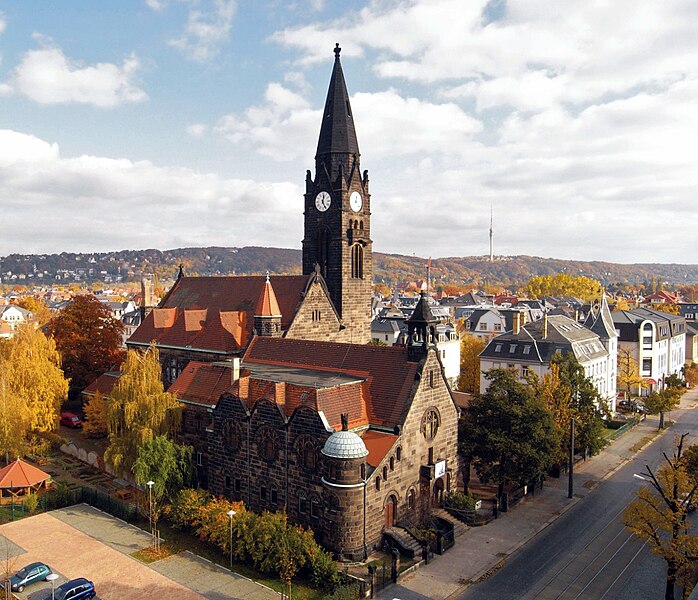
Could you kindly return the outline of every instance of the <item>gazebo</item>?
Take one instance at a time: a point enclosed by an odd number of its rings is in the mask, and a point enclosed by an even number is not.
[[[50,480],[51,476],[34,466],[18,458],[0,470],[0,505],[14,504],[16,500],[31,493],[35,493],[47,487]]]

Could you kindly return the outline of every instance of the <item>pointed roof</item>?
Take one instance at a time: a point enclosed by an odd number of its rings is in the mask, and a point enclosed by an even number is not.
[[[616,330],[608,303],[605,294],[603,294],[600,303],[593,304],[584,323],[584,325],[590,329],[602,339],[611,339],[617,336]]]
[[[45,481],[51,477],[50,475],[22,460],[18,457],[16,460],[0,470],[0,488],[11,489],[34,486]]]
[[[274,290],[270,281],[269,274],[267,274],[266,282],[263,287],[256,306],[254,316],[257,317],[281,317],[281,313]]]
[[[335,60],[325,105],[316,156],[316,160],[320,161],[324,154],[342,153],[350,155],[359,154],[359,150],[349,98],[339,56],[341,49],[337,43],[334,50]]]
[[[413,324],[419,324],[434,323],[438,321],[434,316],[429,305],[427,295],[425,290],[422,290],[420,294],[420,298],[412,314],[406,322]]]

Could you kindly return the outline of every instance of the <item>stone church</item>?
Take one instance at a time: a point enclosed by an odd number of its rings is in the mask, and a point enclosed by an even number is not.
[[[195,446],[199,481],[215,493],[244,501],[251,510],[285,510],[291,520],[312,528],[320,542],[344,560],[362,559],[381,540],[384,528],[414,515],[420,505],[442,502],[443,496],[455,487],[459,469],[457,454],[457,410],[444,377],[441,363],[433,344],[437,324],[423,295],[408,324],[408,345],[391,347],[370,346],[372,276],[371,201],[367,171],[361,172],[358,142],[337,44],[315,159],[315,173],[306,172],[302,276],[187,277],[182,274],[157,308],[152,308],[127,343],[130,348],[142,348],[154,342],[160,350],[165,382],[185,407],[180,440]]]

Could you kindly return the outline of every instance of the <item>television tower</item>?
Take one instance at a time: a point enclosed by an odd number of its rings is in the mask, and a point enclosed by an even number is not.
[[[494,258],[493,249],[493,209],[491,205],[491,214],[489,234],[489,248],[490,262],[493,262]]]

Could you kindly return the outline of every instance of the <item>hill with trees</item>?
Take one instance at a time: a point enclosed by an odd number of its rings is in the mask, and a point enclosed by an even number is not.
[[[51,285],[56,283],[137,281],[145,274],[155,274],[161,281],[174,278],[181,263],[188,275],[262,274],[267,271],[278,274],[298,274],[301,268],[301,250],[259,247],[207,247],[203,248],[182,248],[163,251],[154,249],[132,250],[104,253],[69,253],[34,255],[14,254],[0,258],[0,279],[2,284]],[[525,256],[496,257],[492,262],[487,256],[449,257],[432,259],[430,273],[433,288],[447,286],[515,289],[526,285],[529,279],[563,273],[576,277],[584,276],[597,281],[607,287],[643,286],[651,288],[650,282],[673,288],[698,283],[698,264],[625,264],[596,261],[583,261]],[[426,279],[427,258],[374,252],[374,280],[389,285]]]

